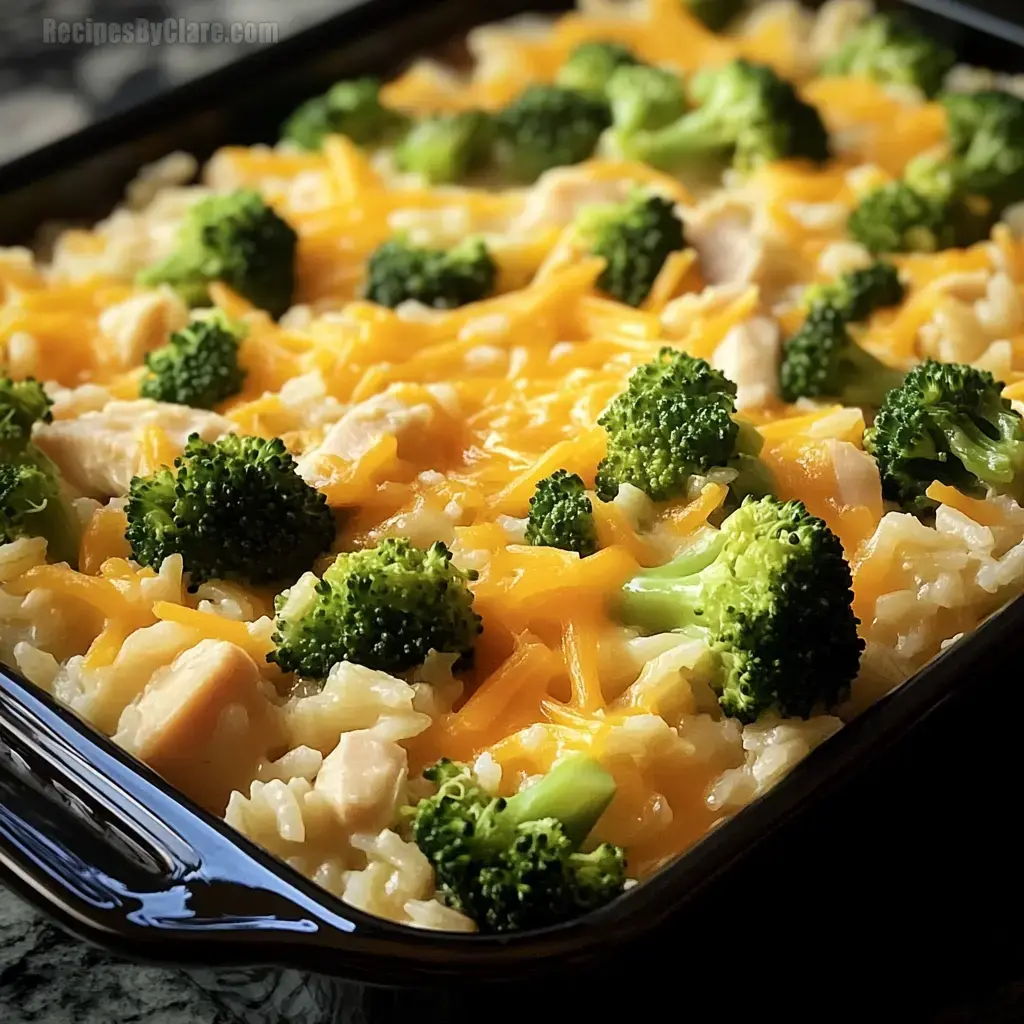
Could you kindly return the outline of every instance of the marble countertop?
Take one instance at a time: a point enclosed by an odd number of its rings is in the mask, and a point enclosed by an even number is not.
[[[134,965],[122,962],[76,940],[50,924],[11,893],[0,886],[0,1020],[5,1024],[194,1024],[236,1024],[237,1018],[222,1010],[185,975],[175,970]]]

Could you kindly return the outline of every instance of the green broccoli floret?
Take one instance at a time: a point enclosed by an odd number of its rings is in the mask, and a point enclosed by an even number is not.
[[[970,94],[951,94],[941,100],[947,111],[948,142],[945,153],[928,152],[910,161],[903,175],[903,184],[932,204],[940,212],[945,224],[944,243],[966,247],[987,238],[1001,211],[1024,197],[1024,100],[999,92],[987,91]]]
[[[1019,501],[1024,495],[1024,423],[1002,394],[1003,385],[989,373],[963,364],[944,364],[930,359],[908,373],[901,387],[889,392],[864,439],[865,448],[877,460],[884,496],[912,513],[931,511],[936,505],[924,492],[936,480],[972,496],[984,497],[989,487],[1012,495]]]
[[[624,45],[614,42],[591,41],[582,43],[575,47],[559,70],[556,79],[557,86],[593,96],[599,99],[605,97],[606,87],[613,73],[620,67],[640,65],[639,59]]]
[[[821,163],[829,158],[829,137],[817,109],[801,100],[792,85],[769,67],[738,59],[722,66],[701,70],[692,80],[690,93],[700,106],[675,121],[658,129],[616,133],[617,144],[625,156],[671,171],[711,161],[731,161],[739,170],[751,170],[768,161],[802,158]]]
[[[597,280],[597,287],[616,300],[635,307],[641,305],[646,298],[669,254],[684,249],[684,227],[673,203],[661,197],[637,191],[624,202],[586,207],[578,215],[575,223],[578,237],[591,253],[604,259],[607,264]]]
[[[128,522],[126,534],[135,561],[158,569],[166,557],[179,553],[193,588],[210,578],[235,579],[254,585],[288,579],[309,565],[333,543],[337,524],[323,494],[309,485],[296,473],[296,464],[281,440],[228,434],[212,444],[193,434],[173,468],[162,468],[151,476],[132,478],[126,511]]]
[[[740,474],[732,489],[735,495],[763,493],[770,488],[767,467],[757,458],[762,442],[759,432],[749,425],[740,425],[734,417],[737,386],[703,360],[665,347],[652,362],[639,366],[631,375],[626,390],[615,398],[597,421],[607,431],[607,454],[598,467],[595,490],[603,501],[613,500],[623,482],[640,488],[657,502],[684,494],[690,477],[720,466],[738,469]]]
[[[967,246],[987,238],[1001,211],[1008,206],[1024,199],[1024,100],[999,92],[988,91],[970,94],[953,94],[945,96],[942,101],[947,113],[948,141],[946,152],[921,154],[907,165],[903,179],[907,186],[942,208],[948,224],[947,234],[957,246]]]
[[[566,921],[607,904],[623,891],[625,880],[625,854],[621,848],[604,842],[587,854],[579,850],[615,794],[615,780],[602,766],[585,755],[573,755],[558,762],[541,780],[509,799],[493,797],[480,786],[469,767],[443,759],[423,774],[438,786],[437,794],[419,801],[411,823],[414,839],[435,870],[438,886],[447,904],[473,919],[481,932],[506,932],[543,927]]]
[[[807,717],[818,708],[829,708],[843,700],[857,672],[862,646],[852,608],[851,572],[839,540],[822,520],[809,514],[802,503],[767,497],[747,500],[723,522],[721,530],[664,566],[642,572],[624,584],[621,606],[623,621],[651,633],[678,629],[705,640],[711,652],[710,683],[725,714],[749,723],[771,708],[788,717]]]
[[[450,249],[433,248],[414,246],[402,239],[392,239],[379,246],[370,256],[367,266],[366,298],[381,305],[393,308],[410,299],[437,309],[453,309],[485,298],[494,292],[497,276],[497,267],[484,242],[478,239],[469,239]]]
[[[1005,92],[991,90],[971,93],[954,93],[943,96],[941,101],[947,115],[949,150],[948,160],[957,189],[964,195],[985,197],[992,203],[996,213],[1011,205],[1024,200],[1024,99]]]
[[[606,95],[611,108],[612,124],[612,137],[617,149],[623,148],[617,141],[620,135],[627,138],[639,131],[659,129],[681,117],[687,109],[686,97],[682,82],[678,76],[669,71],[645,65],[619,67],[607,82]]]
[[[499,170],[510,180],[529,184],[550,168],[580,163],[592,155],[602,133],[610,123],[610,114],[606,102],[572,90],[553,85],[535,84],[530,86],[496,116],[498,133],[495,149],[495,158]]]
[[[494,119],[486,112],[471,110],[426,118],[416,123],[397,146],[394,154],[395,164],[398,170],[420,174],[429,184],[443,184],[461,181],[486,165],[490,157],[495,134]]]
[[[40,383],[32,378],[16,382],[8,378],[0,378],[0,543],[6,543],[23,536],[44,537],[47,541],[47,553],[51,561],[66,561],[73,567],[77,565],[81,529],[78,518],[63,489],[61,475],[57,467],[30,439],[34,423],[52,421],[51,402]]]
[[[51,402],[41,383],[32,378],[16,381],[9,378],[0,378],[0,459],[18,458],[30,440],[33,425],[37,422],[48,423],[52,421]]]
[[[940,89],[946,74],[955,64],[955,54],[935,40],[923,34],[901,13],[885,13],[869,18],[858,26],[838,53],[824,62],[820,73],[830,75],[866,76],[884,84],[914,86],[927,96],[932,96]]]
[[[258,307],[277,318],[291,306],[295,280],[296,232],[253,190],[241,189],[231,193],[210,196],[196,203],[187,213],[179,231],[174,251],[164,260],[143,270],[138,276],[138,282],[146,287],[169,283],[191,307],[210,305],[208,286],[213,281],[221,281]]]
[[[815,285],[807,289],[803,298],[804,307],[810,312],[816,307],[829,306],[850,323],[868,320],[876,310],[900,305],[905,298],[905,289],[893,264],[880,260],[867,267],[848,272],[832,283]]]
[[[527,543],[537,546],[547,546],[575,552],[585,557],[596,552],[598,545],[592,502],[586,494],[584,481],[577,475],[560,468],[550,476],[540,480],[530,501],[526,532]]]
[[[288,140],[306,150],[319,151],[326,136],[333,134],[345,135],[359,146],[381,144],[398,135],[408,125],[408,118],[402,113],[386,108],[380,101],[380,81],[371,77],[336,83],[324,95],[308,99],[292,113],[281,129],[282,140]]]
[[[56,468],[35,446],[31,446],[36,462],[0,462],[0,542],[6,543],[23,536],[44,537],[47,541],[47,554],[52,562],[66,561],[73,567],[77,565],[81,531],[78,519],[62,491],[60,477]]]
[[[934,252],[954,246],[957,242],[956,218],[951,203],[940,196],[928,196],[901,181],[887,183],[865,194],[848,219],[847,228],[850,237],[875,254],[911,252]]]
[[[744,6],[744,0],[682,0],[686,7],[708,28],[716,32],[723,30],[740,12]]]
[[[451,563],[451,552],[439,541],[424,551],[403,538],[385,538],[376,547],[339,555],[320,580],[308,575],[276,599],[276,650],[267,657],[285,670],[313,678],[324,678],[335,663],[346,661],[396,675],[423,663],[431,650],[458,655],[464,665],[470,660],[482,621],[472,608],[473,595],[468,585],[476,576],[475,572],[464,572]]]
[[[140,396],[147,398],[209,410],[241,390],[246,372],[239,366],[239,346],[245,332],[244,325],[230,322],[218,311],[206,316],[196,317],[183,329],[172,334],[168,343],[145,356],[147,371],[140,384]]]
[[[887,366],[858,345],[848,331],[844,315],[832,305],[820,305],[814,307],[802,327],[785,343],[780,368],[781,396],[789,403],[803,397],[816,399],[831,398],[848,405],[878,407],[887,393],[902,382],[904,374]]]

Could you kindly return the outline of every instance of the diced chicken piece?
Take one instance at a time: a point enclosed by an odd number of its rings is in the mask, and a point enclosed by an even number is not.
[[[142,442],[145,429],[155,426],[164,430],[171,444],[181,451],[191,433],[197,433],[205,440],[212,441],[236,429],[232,421],[211,412],[173,404],[140,399],[133,401],[117,401],[107,404],[101,411],[87,413],[76,419],[58,421],[37,426],[34,439],[59,467],[70,485],[86,496],[102,499],[127,495],[132,476],[137,472],[142,454]]]
[[[171,663],[181,653],[195,644],[199,638],[194,630],[175,622],[162,621],[135,631],[126,638],[111,665],[91,673],[86,670],[84,680],[85,692],[80,700],[75,702],[75,710],[81,713],[107,734],[115,732],[122,713],[129,703],[140,695],[154,674]]]
[[[792,247],[785,244],[785,240],[774,236],[766,214],[754,202],[728,195],[719,195],[685,212],[686,238],[698,254],[702,275],[709,284],[759,284],[765,293],[772,293],[794,281],[798,274]]]
[[[737,385],[736,408],[740,410],[763,407],[778,394],[778,369],[781,350],[779,328],[774,321],[764,317],[756,317],[731,329],[715,350],[711,360],[712,365]]]
[[[376,832],[390,824],[404,795],[407,772],[407,752],[395,742],[378,738],[370,730],[342,733],[336,748],[324,759],[313,788],[330,803],[341,824],[347,829],[363,832]]]
[[[51,413],[54,420],[60,420],[78,417],[88,412],[99,412],[113,399],[107,388],[93,383],[87,383],[71,389],[49,381],[46,385],[46,391],[52,401]]]
[[[328,431],[322,443],[301,459],[298,468],[299,475],[309,482],[319,479],[319,465],[321,456],[333,456],[346,461],[355,461],[372,448],[385,435],[401,436],[405,432],[426,427],[434,417],[434,409],[424,402],[411,407],[385,392],[350,408]]]
[[[830,452],[836,481],[837,497],[842,505],[848,508],[865,507],[880,518],[882,511],[882,495],[878,467],[872,457],[849,442],[831,439],[826,442]]]
[[[170,333],[179,330],[187,324],[189,316],[187,307],[172,289],[164,287],[157,290],[133,296],[104,310],[99,319],[99,329],[109,343],[107,351],[110,362],[118,368],[126,369],[140,364],[147,353],[167,342]]]
[[[250,781],[257,776],[260,762],[281,739],[277,710],[269,699],[258,668],[246,652],[230,642],[206,639],[179,655],[171,665],[155,674],[141,695],[123,713],[114,740],[211,812],[222,815],[232,790],[248,791]]]
[[[991,275],[986,284],[985,296],[974,303],[975,315],[978,322],[991,336],[1005,338],[1020,332],[1024,327],[1024,299],[1015,281],[1006,272],[999,272]]]
[[[546,172],[530,190],[524,209],[511,225],[511,234],[528,234],[543,228],[562,228],[569,224],[583,207],[594,204],[619,201],[626,198],[634,183],[624,178],[596,180],[591,173],[576,167],[556,169]]]

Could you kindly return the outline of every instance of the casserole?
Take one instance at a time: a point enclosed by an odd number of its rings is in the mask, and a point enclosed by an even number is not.
[[[852,750],[858,735],[867,736],[869,727],[880,744],[927,705],[947,683],[958,656],[971,647],[973,640],[952,650],[884,705],[892,719],[888,733],[881,711],[873,712],[857,722],[842,745],[824,747],[831,755],[811,759],[777,791],[783,794],[773,805],[771,796],[744,813],[736,822],[714,833],[684,861],[660,875],[626,899],[580,924],[568,925],[528,943],[517,940],[491,944],[477,939],[461,941],[448,937],[426,940],[418,937],[401,940],[401,949],[411,951],[404,958],[414,981],[420,972],[444,974],[474,965],[484,976],[489,968],[501,971],[503,959],[509,961],[508,969],[519,975],[535,960],[559,957],[561,963],[583,958],[581,947],[575,945],[577,935],[584,936],[588,929],[608,928],[624,946],[632,936],[635,921],[644,920],[643,931],[651,931],[670,910],[679,910],[660,888],[673,878],[674,891],[696,892],[695,879],[706,875],[709,858],[729,859],[723,848],[731,841],[736,850],[733,826],[742,820],[753,835],[755,823],[766,825],[769,816],[781,813],[787,799],[794,802],[816,775],[819,782],[843,763],[842,749]],[[255,903],[246,902],[246,913],[235,910],[234,923],[240,935],[254,936],[263,931],[305,935],[295,946],[286,942],[276,948],[261,943],[258,959],[289,963],[297,948],[308,944],[310,952],[324,942],[331,951],[331,941],[347,934],[354,940],[346,945],[345,967],[339,969],[352,977],[374,977],[373,962],[392,949],[389,943],[393,932],[381,923],[346,910],[344,917],[338,911],[318,905],[307,886],[288,880],[287,897],[299,903],[303,924],[296,927],[282,908],[259,915],[258,921],[252,919]],[[157,820],[134,821],[129,838],[135,854],[128,860],[151,878],[161,876],[160,863],[176,882],[191,877],[200,888],[189,897],[189,908],[183,907],[185,891],[180,884],[163,893],[161,909],[154,913],[144,907],[133,909],[129,916],[133,926],[144,920],[159,925],[177,921],[184,932],[203,931],[195,911],[205,899],[201,885],[210,885],[212,892],[220,889],[226,862],[231,857],[218,829],[200,816],[196,820],[204,824],[202,838],[194,840],[197,845],[212,841],[216,848],[202,850],[200,856],[208,868],[197,868],[194,853],[166,848],[176,842],[165,834]],[[11,725],[12,747],[22,746],[22,756],[33,747],[40,749],[47,744],[42,733],[32,737],[29,715],[48,716],[51,726],[67,719],[29,690],[12,681],[10,692],[18,694],[18,701],[11,704],[11,716],[21,715],[21,721]],[[50,756],[65,762],[65,770],[80,776],[88,764],[103,765],[106,772],[116,772],[115,765],[124,763],[123,758],[79,729],[72,745],[80,749],[81,758],[55,746]],[[148,786],[135,809],[137,815],[140,807],[159,810],[158,819],[173,823],[176,805],[170,806],[166,789],[144,772],[130,778],[120,771],[115,786]],[[79,920],[89,917],[85,905],[102,906],[112,903],[109,884],[79,862],[69,874],[92,878],[92,892],[78,891],[68,907]],[[249,890],[267,887],[272,894],[284,895],[283,883],[276,881],[267,858],[247,850],[258,877],[248,880]],[[27,866],[28,833],[23,833],[23,840],[10,860],[23,859],[19,868],[24,882],[39,866]],[[250,963],[254,957],[245,947],[247,942],[233,935],[230,947],[216,956],[228,955]],[[67,778],[61,784],[81,799],[93,784]],[[925,700],[924,679],[948,680]],[[302,960],[302,965],[326,970],[333,958]],[[1010,609],[985,628],[991,633],[1014,609]],[[119,878],[112,891],[122,890],[131,883]],[[137,942],[144,941],[141,934],[130,939],[137,953]],[[689,865],[689,881],[684,881],[683,864]],[[890,710],[903,707],[902,718]],[[13,799],[7,803],[8,813],[17,803]],[[315,925],[310,924],[313,915],[321,916]],[[979,643],[985,634],[984,629],[976,635]],[[87,845],[84,837],[74,843]]]

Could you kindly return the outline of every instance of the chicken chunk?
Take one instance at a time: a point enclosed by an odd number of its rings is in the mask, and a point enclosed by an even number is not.
[[[190,434],[197,433],[205,440],[213,441],[236,428],[231,421],[212,412],[147,399],[109,402],[101,411],[87,413],[76,419],[63,420],[37,426],[34,439],[41,449],[54,460],[70,485],[86,496],[101,499],[127,495],[132,475],[137,474],[142,454],[143,437],[146,429],[153,426],[161,428],[175,448],[182,451]]]
[[[756,202],[734,195],[719,195],[685,212],[687,239],[697,252],[703,277],[710,284],[758,284],[766,295],[774,294],[798,278],[799,272],[792,249],[783,238],[776,237],[767,215]]]
[[[199,638],[196,631],[180,624],[168,621],[162,621],[135,631],[126,638],[111,665],[84,674],[85,692],[74,708],[97,725],[100,729],[109,734],[115,731],[122,713],[128,704],[139,696],[154,673],[166,666],[185,650],[194,645]]]
[[[876,518],[880,518],[883,510],[880,476],[877,464],[871,456],[851,443],[829,438],[827,445],[834,469],[836,484],[836,496],[843,507],[850,509],[861,507],[869,509]]]
[[[626,198],[633,184],[630,180],[622,178],[598,180],[590,173],[577,167],[556,168],[546,172],[530,190],[523,210],[511,225],[511,234],[528,234],[544,228],[560,229],[569,224],[583,207],[594,204],[620,201]]]
[[[104,310],[99,319],[100,332],[109,343],[107,354],[113,367],[124,369],[139,365],[148,352],[166,343],[171,333],[179,330],[187,324],[189,318],[188,309],[174,291],[167,286],[156,290],[133,296]]]
[[[319,479],[321,456],[332,456],[349,462],[357,460],[368,451],[384,436],[391,435],[398,437],[411,430],[423,430],[434,418],[434,409],[427,402],[411,406],[386,393],[371,398],[350,408],[327,432],[322,442],[299,461],[298,472],[307,482],[314,483]]]
[[[336,747],[324,760],[313,788],[329,802],[342,825],[347,829],[374,833],[391,824],[396,809],[404,798],[407,775],[407,752],[394,741],[377,738],[370,729],[342,734]]]
[[[781,350],[779,328],[774,321],[764,317],[756,317],[731,329],[715,350],[711,360],[712,365],[737,385],[736,408],[740,410],[763,407],[778,394],[778,370]]]
[[[113,739],[210,812],[222,815],[232,790],[248,791],[250,781],[257,776],[260,763],[282,739],[277,709],[271,702],[256,664],[243,649],[226,641],[206,639],[180,654],[170,665],[154,674],[142,694],[125,709]]]

